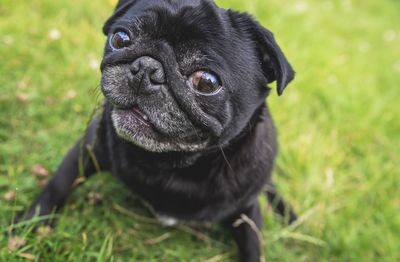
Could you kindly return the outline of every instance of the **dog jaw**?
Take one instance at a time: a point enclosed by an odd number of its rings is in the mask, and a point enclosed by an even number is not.
[[[164,137],[156,131],[151,126],[147,126],[139,121],[126,110],[113,109],[111,116],[113,125],[119,137],[132,143],[148,151],[155,152],[195,152],[203,150],[208,146],[210,140],[188,143],[190,142],[180,142],[170,138]]]

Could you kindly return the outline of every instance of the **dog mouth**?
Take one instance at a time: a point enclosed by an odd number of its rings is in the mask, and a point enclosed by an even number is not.
[[[112,118],[113,124],[117,133],[120,137],[130,141],[137,145],[146,147],[152,141],[158,140],[162,140],[166,139],[155,127],[151,122],[149,117],[136,105],[127,107],[123,107],[114,105],[112,112]]]
[[[135,105],[128,107],[114,106],[115,110],[118,114],[125,115],[125,117],[127,117],[132,121],[137,123],[137,124],[145,126],[150,128],[154,128],[151,123],[149,117],[136,105]]]
[[[140,123],[146,126],[151,127],[151,124],[147,115],[144,114],[137,106],[133,106],[131,109],[127,109],[133,114],[131,115],[137,119]]]
[[[119,137],[132,143],[148,151],[159,152],[181,151],[192,152],[201,150],[207,147],[210,141],[207,139],[196,136],[195,138],[183,139],[178,136],[172,136],[164,133],[156,124],[156,122],[153,125],[152,120],[155,116],[150,117],[136,105],[127,107],[120,107],[114,105],[111,114],[112,121],[115,129]]]

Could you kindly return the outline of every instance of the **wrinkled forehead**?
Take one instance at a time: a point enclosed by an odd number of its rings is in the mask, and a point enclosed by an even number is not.
[[[172,14],[173,13],[177,15],[189,9],[208,9],[211,7],[215,9],[219,9],[218,8],[213,1],[201,0],[137,0],[132,2],[133,4],[128,13],[134,16],[138,16],[144,13],[151,11],[158,12],[162,11],[167,12]]]
[[[151,7],[157,7],[174,8],[195,7],[197,7],[206,2],[210,3],[213,1],[197,0],[138,0],[134,1],[134,4],[138,10],[145,10]]]
[[[136,31],[144,33],[152,38],[157,39],[161,38],[167,40],[171,43],[181,43],[190,40],[194,40],[208,43],[217,41],[224,38],[230,27],[223,9],[218,8],[212,1],[202,0],[139,0],[131,2],[132,4],[121,17],[118,17],[112,27],[117,28],[123,28],[127,26]]]

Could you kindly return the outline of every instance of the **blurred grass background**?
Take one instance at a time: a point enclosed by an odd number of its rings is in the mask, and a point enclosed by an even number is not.
[[[400,2],[393,0],[344,0],[340,1],[314,0],[254,0],[245,2],[237,0],[219,0],[219,5],[250,12],[272,31],[297,72],[297,78],[281,98],[273,93],[268,100],[279,130],[280,152],[275,174],[279,188],[302,216],[298,224],[292,227],[285,227],[265,208],[264,250],[267,261],[400,261],[400,170],[399,166],[400,140]],[[61,215],[57,228],[52,233],[45,229],[35,233],[30,226],[23,229],[18,239],[7,236],[7,228],[16,212],[23,211],[40,191],[39,185],[46,177],[46,170],[54,170],[65,152],[82,133],[93,110],[101,98],[98,93],[100,74],[98,68],[105,38],[101,32],[102,24],[112,11],[116,1],[104,0],[75,0],[69,1],[35,0],[25,1],[1,0],[0,5],[0,230],[0,261],[235,261],[236,248],[228,232],[220,227],[167,229],[154,225],[134,214],[148,215],[142,207],[131,208],[131,202],[137,203],[121,185],[107,175],[97,176],[75,191]]]

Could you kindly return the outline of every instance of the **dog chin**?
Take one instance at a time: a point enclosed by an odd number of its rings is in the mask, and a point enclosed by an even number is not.
[[[159,133],[148,123],[140,119],[133,113],[129,110],[113,109],[111,116],[113,125],[119,137],[135,145],[148,151],[161,153],[164,152],[197,152],[206,149],[209,144],[209,140],[193,142],[185,142],[175,141]]]

